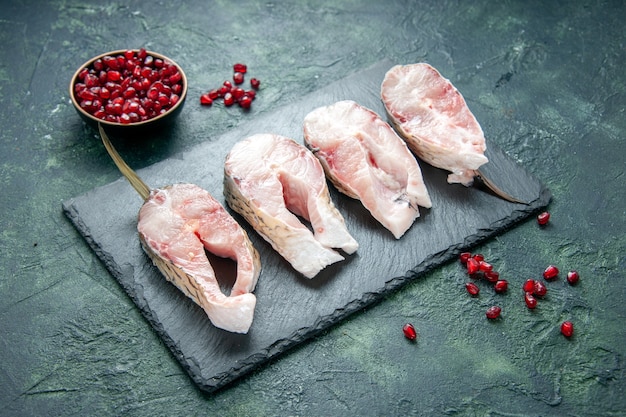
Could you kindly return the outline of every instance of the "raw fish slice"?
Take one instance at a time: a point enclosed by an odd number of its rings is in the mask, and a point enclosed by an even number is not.
[[[339,190],[352,198],[359,199],[372,215],[397,238],[401,237],[411,226],[419,214],[418,206],[430,208],[432,204],[423,180],[420,168],[404,141],[395,133],[393,129],[374,112],[350,100],[347,100],[313,110],[304,118],[304,138],[306,144],[320,161],[328,177]]]
[[[233,332],[246,333],[252,322],[257,298],[251,293],[255,288],[260,270],[260,259],[245,232],[223,207],[208,192],[194,184],[176,184],[165,188],[153,190],[139,212],[138,230],[144,249],[164,275],[184,293],[204,309],[212,323],[217,327]],[[221,257],[233,259],[237,264],[237,277],[228,297],[221,290],[214,271],[204,250]]]
[[[319,162],[308,149],[289,138],[272,134],[257,134],[237,143],[226,158],[224,189],[226,200],[230,207],[244,217],[266,241],[298,271],[308,278],[312,278],[329,265],[345,258],[332,248],[339,248],[350,255],[357,250],[358,244],[348,232],[343,218],[331,201],[323,170]],[[297,216],[309,221],[313,232],[302,223]]]
[[[423,62],[404,66],[396,65],[385,74],[381,89],[381,97],[391,122],[406,141],[409,147],[419,158],[436,167],[451,171],[448,177],[448,183],[461,183],[465,185],[471,185],[479,167],[488,162],[484,154],[486,147],[483,131],[458,90],[433,67]]]
[[[259,254],[252,245],[246,233],[225,209],[208,192],[194,184],[178,184],[160,189],[151,190],[123,160],[114,148],[103,129],[99,126],[100,134],[104,145],[111,157],[122,173],[145,201],[140,210],[138,224],[139,239],[144,250],[165,277],[203,309],[215,326],[231,332],[247,333],[252,322],[257,298],[251,293],[255,288],[261,269]],[[213,269],[207,257],[205,250],[218,256],[234,259],[237,264],[237,276],[228,296],[222,293]]]

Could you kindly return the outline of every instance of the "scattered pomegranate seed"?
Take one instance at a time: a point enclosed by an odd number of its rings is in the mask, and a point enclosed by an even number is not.
[[[239,63],[237,63],[233,65],[233,71],[236,73],[241,73],[243,74],[247,72],[247,67],[245,64]]]
[[[543,226],[547,224],[549,222],[550,218],[550,213],[546,211],[541,213],[537,216],[537,220],[538,224]]]
[[[471,256],[471,253],[469,252],[464,252],[459,255],[459,259],[462,264],[466,264],[468,260]]]
[[[213,101],[209,94],[202,94],[200,98],[200,103],[203,105],[209,106],[212,105]]]
[[[233,75],[233,80],[236,85],[242,84],[244,81],[244,74],[240,72],[235,72]]]
[[[479,287],[475,284],[471,282],[469,282],[465,284],[466,289],[469,294],[473,296],[477,296],[478,295],[480,291]]]
[[[483,254],[476,254],[472,256],[472,258],[479,262],[484,261],[485,259]]]
[[[242,108],[246,109],[250,108],[252,102],[252,98],[246,95],[245,95],[239,100],[239,104]]]
[[[508,287],[508,282],[505,280],[499,280],[495,283],[494,288],[495,292],[498,293],[503,293],[507,291]]]
[[[559,273],[559,271],[557,267],[553,265],[549,265],[545,270],[543,273],[543,277],[547,280],[552,280],[556,278]]]
[[[493,266],[489,263],[483,260],[479,262],[479,267],[480,271],[487,272],[489,272],[493,270]]]
[[[537,304],[537,301],[535,297],[529,292],[525,292],[525,296],[524,299],[526,304],[529,309],[533,309],[536,308]]]
[[[467,260],[466,265],[467,270],[468,274],[472,275],[477,273],[479,271],[480,267],[479,261],[472,257]]]
[[[533,279],[530,279],[526,280],[522,287],[524,292],[528,293],[532,293],[534,291],[535,287],[535,280]]]
[[[574,327],[572,322],[570,321],[566,321],[561,324],[561,329],[560,327],[561,332],[564,336],[568,338],[572,336],[574,332]]]
[[[258,90],[260,86],[260,81],[258,79],[254,78],[253,77],[250,81],[250,84],[253,89]]]
[[[232,106],[234,104],[235,100],[232,94],[233,93],[227,92],[224,96],[224,105],[228,107],[228,106]]]
[[[567,280],[569,284],[574,285],[579,281],[579,275],[577,271],[573,270],[571,271],[569,271],[567,275]]]
[[[408,323],[404,325],[402,331],[403,329],[404,336],[408,339],[412,341],[416,340],[417,336],[417,333],[415,327],[410,323]]]
[[[491,306],[486,312],[486,317],[491,320],[495,319],[499,317],[501,313],[501,307],[497,306]]]
[[[534,288],[532,294],[536,296],[543,297],[547,294],[547,289],[546,285],[542,282],[538,280],[534,282]]]
[[[484,276],[487,280],[488,281],[494,283],[498,281],[499,279],[499,273],[496,271],[492,270],[490,271],[486,271],[484,272]]]

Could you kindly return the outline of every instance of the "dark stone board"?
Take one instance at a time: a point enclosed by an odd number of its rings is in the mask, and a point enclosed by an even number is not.
[[[480,190],[446,183],[447,172],[419,162],[433,203],[432,209],[421,210],[421,216],[401,239],[397,240],[371,217],[359,202],[340,194],[330,185],[331,196],[360,247],[356,254],[348,256],[345,261],[329,266],[311,281],[296,272],[236,214],[261,256],[262,270],[256,290],[257,304],[253,325],[247,335],[233,334],[213,327],[203,311],[163,278],[141,249],[136,230],[136,219],[142,200],[123,178],[64,202],[64,212],[132,299],[184,368],[201,389],[209,392],[218,389],[355,312],[373,303],[429,270],[455,257],[459,252],[503,232],[547,205],[552,195],[539,181],[494,146],[488,144],[487,156],[491,160],[484,168],[484,173],[513,195],[531,204],[527,205],[509,203]],[[178,182],[189,182],[201,185],[225,205],[222,190],[223,162],[228,152],[237,141],[256,133],[270,132],[290,137],[302,144],[302,121],[307,113],[317,107],[350,98],[384,116],[384,109],[379,98],[380,82],[393,63],[384,61],[308,95],[299,101],[253,119],[213,140],[209,140],[177,156],[139,170],[139,174],[150,187],[159,187]],[[232,273],[232,266],[225,262],[216,262],[216,272]]]

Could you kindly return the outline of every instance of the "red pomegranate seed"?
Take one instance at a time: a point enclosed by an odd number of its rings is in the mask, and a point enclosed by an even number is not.
[[[530,292],[526,292],[525,295],[524,299],[526,304],[529,309],[533,309],[536,308],[537,305],[537,301],[535,297]]]
[[[490,271],[486,271],[484,272],[484,276],[487,280],[488,281],[494,283],[498,281],[499,279],[499,273],[496,271],[492,270]]]
[[[133,59],[135,54],[133,50],[128,50],[124,52],[124,57],[125,55],[126,60],[131,60]]]
[[[484,255],[479,253],[472,256],[472,258],[479,262],[484,261]]]
[[[547,294],[547,289],[546,285],[542,282],[538,280],[534,282],[534,290],[533,288],[532,294],[536,296],[543,297]]]
[[[245,64],[239,63],[235,63],[233,66],[233,68],[234,72],[239,73],[246,73],[247,71],[247,67]]]
[[[232,93],[228,92],[224,95],[224,105],[228,107],[233,105],[235,101],[233,96]]]
[[[410,323],[408,323],[403,326],[403,333],[406,338],[412,341],[416,340],[417,336],[417,333],[415,327]]]
[[[491,306],[486,312],[486,317],[491,320],[495,319],[499,317],[501,313],[501,307],[497,306]]]
[[[232,94],[235,99],[235,100],[239,100],[245,95],[245,91],[241,88],[233,88],[231,91]]]
[[[477,273],[479,270],[480,266],[478,261],[472,257],[467,260],[466,266],[468,274],[472,275]]]
[[[469,252],[464,252],[459,255],[459,259],[462,264],[466,264],[468,260],[471,256],[471,253]]]
[[[530,279],[526,280],[522,287],[524,292],[528,293],[532,293],[534,291],[535,287],[535,280],[533,279]]]
[[[479,287],[475,284],[471,282],[469,282],[465,284],[466,289],[469,294],[473,296],[477,296],[478,295],[480,291]]]
[[[244,74],[240,72],[235,72],[233,76],[233,80],[236,85],[242,84],[244,81]]]
[[[253,78],[251,79],[250,80],[250,84],[253,89],[258,90],[260,86],[260,81],[258,79],[254,78]]]
[[[214,89],[208,92],[208,97],[214,100],[220,97],[220,93],[218,90]]]
[[[550,217],[550,213],[546,211],[541,213],[537,216],[537,220],[538,224],[543,226],[547,224],[549,221]]]
[[[567,275],[567,280],[569,284],[574,285],[579,281],[579,275],[577,271],[573,270],[571,271],[569,271]]]
[[[508,287],[508,282],[505,280],[499,280],[495,283],[494,288],[495,292],[498,293],[503,293],[507,291]]]
[[[556,278],[559,273],[559,271],[557,267],[553,265],[549,265],[545,270],[543,273],[543,277],[547,280],[552,280]]]
[[[479,264],[479,269],[484,272],[488,272],[493,270],[493,266],[489,263],[485,261],[480,261]]]
[[[252,98],[246,95],[245,95],[239,100],[239,104],[242,108],[246,109],[250,108],[252,102]]]
[[[200,98],[200,103],[203,105],[209,106],[212,105],[213,101],[213,99],[208,95],[210,94],[202,94]]]
[[[561,332],[564,336],[568,338],[572,336],[574,332],[574,327],[572,322],[570,321],[566,321],[561,324],[561,329],[560,327]]]
[[[256,95],[256,92],[253,90],[247,90],[246,93],[246,95],[252,99],[253,101]]]

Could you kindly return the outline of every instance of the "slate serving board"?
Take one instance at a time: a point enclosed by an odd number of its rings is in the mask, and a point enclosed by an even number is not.
[[[141,249],[136,230],[136,219],[142,200],[123,178],[62,203],[64,212],[125,290],[188,373],[201,389],[210,392],[220,388],[278,355],[426,272],[456,256],[460,252],[502,232],[549,204],[551,194],[540,182],[493,145],[488,145],[487,157],[491,160],[484,168],[484,173],[513,195],[529,202],[529,206],[509,203],[476,189],[446,183],[447,173],[420,162],[433,204],[432,210],[421,210],[421,217],[399,241],[377,223],[358,202],[340,194],[330,185],[331,196],[360,247],[356,254],[347,257],[345,261],[329,266],[311,281],[301,276],[238,216],[234,215],[248,232],[261,257],[262,271],[256,290],[257,304],[254,321],[248,335],[234,334],[213,327],[202,310],[164,279]],[[217,140],[201,144],[182,154],[140,170],[139,174],[152,188],[179,182],[195,183],[206,189],[225,205],[222,190],[223,162],[228,152],[237,141],[256,133],[270,132],[290,137],[302,144],[302,121],[307,113],[317,107],[345,99],[352,99],[380,114],[385,115],[379,96],[379,88],[385,73],[394,63],[384,61],[306,96],[302,100],[250,121],[226,133]],[[216,262],[216,271],[232,275],[233,266],[227,262]]]

